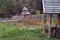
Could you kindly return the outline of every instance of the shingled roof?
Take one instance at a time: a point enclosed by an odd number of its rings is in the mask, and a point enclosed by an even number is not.
[[[23,11],[26,10],[28,11],[28,9],[29,8],[25,7],[24,6]]]
[[[21,14],[23,15],[27,14],[31,14],[30,13],[27,7],[24,7]]]

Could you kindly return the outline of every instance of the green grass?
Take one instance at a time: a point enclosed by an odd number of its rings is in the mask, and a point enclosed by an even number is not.
[[[53,38],[49,38],[41,33],[42,30],[40,29],[29,30],[27,29],[22,29],[19,27],[13,26],[2,24],[0,22],[0,40],[58,40],[60,39]]]

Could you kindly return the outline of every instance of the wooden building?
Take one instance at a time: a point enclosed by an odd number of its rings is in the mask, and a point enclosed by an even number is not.
[[[27,7],[24,7],[22,11],[21,15],[25,17],[26,16],[32,15],[31,14],[28,9]]]
[[[60,31],[59,30],[60,30],[60,0],[41,0],[42,3],[41,6],[43,6],[41,7],[42,9],[41,9],[42,12],[40,13],[44,14],[43,17],[44,20],[43,20],[44,26],[43,29],[45,28],[46,25],[48,25],[48,30],[49,32],[48,32],[49,38],[51,35],[52,31],[51,31],[51,26],[54,30],[53,31],[54,34],[53,35],[55,35],[57,32],[59,35],[58,36],[60,35]],[[56,24],[55,27],[52,27],[51,25],[52,25],[52,15],[54,15],[54,14],[57,15],[57,19],[56,19],[57,21],[56,21]],[[46,21],[45,21],[45,16],[50,17],[48,18],[48,21],[50,23],[46,24]],[[50,15],[48,16],[48,15]],[[55,30],[55,32],[54,31]],[[43,7],[43,8],[42,7]],[[59,29],[59,30],[58,30]],[[44,30],[43,30],[44,31]],[[57,31],[56,31],[57,30]]]

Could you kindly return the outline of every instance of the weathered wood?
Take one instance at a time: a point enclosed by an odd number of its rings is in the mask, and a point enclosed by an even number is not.
[[[52,18],[52,14],[49,14],[50,18],[49,16],[49,22],[48,33],[48,38],[52,37],[51,36],[51,26]]]
[[[44,30],[45,25],[44,20],[44,16],[46,15],[42,14],[42,23],[43,31],[43,35],[45,33]]]
[[[59,29],[60,27],[60,14],[57,14],[57,22]]]

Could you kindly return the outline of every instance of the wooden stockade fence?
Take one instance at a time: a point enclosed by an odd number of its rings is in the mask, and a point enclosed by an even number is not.
[[[42,24],[40,15],[38,16],[27,16],[24,18],[13,18],[9,20],[0,21],[0,23],[12,25],[13,24],[17,24],[22,22],[26,24],[27,23],[31,25],[31,24],[38,25],[42,25],[41,22]]]
[[[40,16],[33,15],[29,15],[31,16],[26,16],[24,19],[23,16],[17,16],[17,18],[13,18],[9,20],[0,21],[2,23],[10,23],[22,21],[23,23],[23,21],[26,22],[36,24],[40,24],[41,22],[41,16],[39,15]]]
[[[12,20],[0,21],[0,23],[6,24],[10,24],[17,23],[17,22],[22,20],[19,19],[15,19],[17,20]]]

